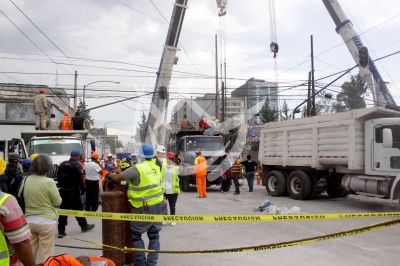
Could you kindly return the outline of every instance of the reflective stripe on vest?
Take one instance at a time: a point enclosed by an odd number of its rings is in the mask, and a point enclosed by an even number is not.
[[[161,175],[159,167],[151,161],[146,161],[135,165],[140,175],[140,182],[138,186],[134,186],[131,181],[128,184],[128,198],[133,207],[137,208],[141,208],[145,203],[148,207],[159,203],[163,201],[163,193],[160,185],[161,179]]]
[[[0,265],[9,265],[10,262],[9,251],[6,239],[3,232],[4,231],[0,231]],[[0,207],[10,195],[0,191]]]
[[[179,167],[174,165],[173,167],[172,176],[172,193],[180,193],[180,189],[178,171]],[[166,192],[166,181],[165,170],[167,166],[167,162],[165,160],[163,164],[162,163],[162,167],[161,174],[162,174],[161,185],[164,192],[165,194]]]

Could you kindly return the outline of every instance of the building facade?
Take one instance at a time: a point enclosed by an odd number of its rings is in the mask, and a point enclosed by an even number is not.
[[[243,100],[246,104],[245,108],[248,109],[247,116],[250,124],[259,124],[260,121],[257,115],[261,109],[265,102],[268,97],[270,103],[270,107],[276,110],[279,110],[278,83],[274,82],[268,82],[264,80],[260,79],[251,78],[244,84],[238,88],[231,92],[231,97],[234,98]]]

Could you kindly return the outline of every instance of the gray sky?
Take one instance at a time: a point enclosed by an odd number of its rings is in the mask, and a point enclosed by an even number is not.
[[[0,13],[0,71],[51,74],[0,74],[0,81],[36,84],[57,85],[69,89],[73,87],[73,71],[78,70],[78,88],[82,89],[84,84],[100,80],[117,81],[121,84],[97,83],[89,86],[86,93],[89,108],[116,100],[112,97],[139,95],[154,90],[155,74],[158,68],[174,0],[152,0],[168,22],[163,19],[150,0],[53,0],[13,0],[67,56],[74,57],[119,61],[126,64],[72,59],[67,58],[39,33],[29,21],[7,0],[1,0],[0,9],[32,39],[40,49],[36,48],[27,38]],[[314,34],[316,79],[353,66],[354,62],[340,37],[334,30],[334,25],[321,0],[276,0],[277,35],[280,48],[277,63],[277,79],[281,86],[295,85],[306,78],[310,67],[309,35]],[[228,88],[236,88],[252,77],[275,81],[274,62],[269,51],[270,38],[268,0],[228,0],[226,20],[226,51]],[[220,21],[215,0],[189,0],[180,40],[179,63],[173,70],[205,75],[214,75],[214,34],[221,32]],[[400,2],[395,0],[374,1],[370,0],[342,0],[341,4],[369,49],[371,57],[376,58],[400,50]],[[150,97],[143,97],[136,100],[96,110],[91,113],[99,128],[109,121],[120,121],[108,124],[109,128],[117,129],[121,133],[131,137],[134,127],[138,123],[142,111],[148,112]],[[214,79],[188,78],[186,74],[175,72],[170,87],[172,99],[195,96],[201,93],[215,93],[215,83]],[[400,79],[398,69],[400,54],[379,62],[377,66],[385,80],[389,82],[389,88],[398,104],[400,103]],[[282,97],[292,108],[307,96],[305,90],[291,90],[282,93]],[[103,92],[95,92],[90,89],[110,89]],[[131,91],[123,93],[111,90]],[[336,83],[341,85],[344,79]]]

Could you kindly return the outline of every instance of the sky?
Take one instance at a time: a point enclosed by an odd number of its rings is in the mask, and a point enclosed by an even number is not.
[[[97,127],[107,127],[120,134],[126,142],[136,133],[135,129],[143,112],[148,113],[151,97],[142,95],[154,90],[156,75],[168,29],[174,1],[170,0],[11,0],[1,0],[0,8],[0,82],[32,84],[42,84],[66,88],[69,94],[73,94],[74,71],[78,71],[78,97],[82,98],[83,86],[93,82],[86,90],[86,99],[89,108],[134,96],[142,96],[137,99],[93,110],[91,114]],[[189,0],[179,44],[178,63],[175,67],[170,85],[171,107],[180,99],[200,96],[204,93],[215,93],[215,79],[203,77],[215,75],[214,34],[226,36],[218,41],[220,55],[224,55],[227,66],[227,87],[230,92],[252,77],[277,82],[282,90],[306,80],[310,67],[310,35],[314,35],[315,77],[320,78],[348,68],[355,64],[340,36],[336,33],[334,24],[321,0],[275,0],[276,31],[279,48],[276,64],[269,50],[271,39],[268,0],[228,0],[226,17],[218,17],[219,10],[214,0]],[[395,0],[383,0],[379,2],[370,0],[341,0],[341,4],[370,52],[372,59],[400,50],[400,2]],[[400,54],[380,61],[377,66],[396,101],[400,104],[400,77],[399,72]],[[292,108],[306,98],[305,88],[282,91],[281,98]],[[14,6],[13,1],[45,35],[48,39]],[[340,85],[349,78],[349,74],[334,84]],[[341,88],[332,87],[333,94]],[[356,69],[351,74],[358,74]]]

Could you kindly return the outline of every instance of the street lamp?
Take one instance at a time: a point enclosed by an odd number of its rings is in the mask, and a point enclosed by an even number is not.
[[[109,83],[120,84],[120,82],[115,81],[101,80],[99,81],[97,81],[91,82],[83,86],[83,102],[85,102],[85,91],[87,87],[95,83]]]

